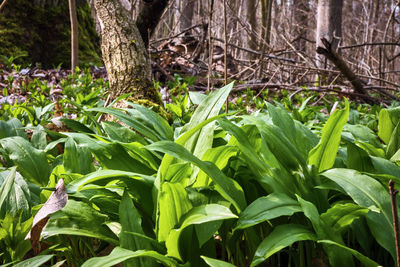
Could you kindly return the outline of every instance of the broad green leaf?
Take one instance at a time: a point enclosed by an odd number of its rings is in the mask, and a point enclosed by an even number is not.
[[[111,253],[107,256],[99,257],[95,257],[88,260],[81,267],[90,267],[94,266],[109,267],[113,266],[127,260],[140,257],[148,257],[153,259],[158,262],[160,262],[166,266],[173,267],[180,266],[174,259],[164,256],[154,251],[149,251],[143,250],[133,251],[121,248],[122,247],[115,247]]]
[[[212,148],[206,151],[202,158],[202,161],[208,161],[214,163],[218,168],[222,170],[227,164],[231,157],[235,156],[238,152],[237,148],[233,146],[229,146],[225,145],[227,146],[223,146]],[[208,186],[211,180],[207,175],[206,173],[201,171],[197,177],[195,182],[192,187],[204,187]]]
[[[60,121],[62,122],[70,129],[77,132],[88,133],[94,133],[92,130],[82,123],[76,120],[65,118],[61,118]]]
[[[142,183],[151,184],[154,182],[154,177],[149,176],[131,172],[120,171],[116,170],[101,170],[94,172],[74,180],[66,186],[66,191],[70,194],[74,193],[80,190],[85,184],[93,183],[104,180],[125,180],[123,181],[135,180]]]
[[[123,146],[128,154],[133,158],[143,164],[152,169],[156,172],[158,170],[160,162],[159,161],[152,153],[147,150],[143,144],[137,142],[134,142],[130,143],[121,143],[121,146]]]
[[[207,119],[191,129],[187,131],[176,139],[175,142],[178,144],[183,146],[196,132],[200,130],[206,125],[214,121],[227,115],[228,114],[223,114]],[[158,171],[156,183],[155,185],[158,191],[159,185],[159,184],[163,182],[164,180],[168,180],[165,176],[168,171],[169,167],[177,161],[173,156],[166,154],[163,158]]]
[[[367,152],[368,152],[369,155],[377,157],[385,158],[385,152],[382,148],[378,147],[376,147],[368,143],[357,141],[354,142],[354,143],[361,148]]]
[[[267,220],[270,220],[282,216],[290,216],[297,212],[303,211],[302,210],[299,203],[286,195],[279,193],[273,193],[265,197],[261,197],[256,200],[249,205],[240,215],[235,229],[242,229],[247,228]]]
[[[144,235],[144,233],[141,224],[142,222],[141,217],[129,196],[126,189],[123,194],[119,209],[120,222],[121,224],[120,243],[121,248],[128,249],[134,251],[142,249],[151,249],[150,243],[142,239],[127,233],[127,232],[131,232],[140,234]],[[151,266],[152,262],[147,261],[144,259],[138,258],[140,259],[132,259],[126,262],[125,262],[124,266]]]
[[[393,130],[392,134],[386,149],[386,158],[390,159],[397,151],[400,147],[400,122],[398,122],[396,126]]]
[[[46,185],[51,171],[46,156],[44,152],[33,147],[30,142],[20,136],[11,137],[2,139],[0,141],[1,146],[4,148],[9,155],[10,159],[17,165],[19,171],[25,179],[44,186]]]
[[[12,118],[6,122],[4,121],[0,121],[0,139],[8,137],[17,136],[19,136],[25,139],[29,139],[27,137],[27,135],[21,122],[16,118]]]
[[[180,253],[179,248],[179,239],[182,232],[185,228],[191,225],[203,224],[208,222],[224,220],[228,219],[237,218],[227,207],[221,205],[215,204],[209,204],[196,207],[191,210],[181,218],[182,222],[179,228],[171,231],[166,242],[166,246],[168,251],[168,255],[182,260]],[[207,237],[210,238],[211,236]]]
[[[377,148],[381,148],[382,146],[376,135],[371,129],[366,126],[358,124],[356,125],[346,124],[343,129],[343,133],[348,132],[351,134],[354,139],[351,141],[355,142],[354,141],[366,143],[371,145]]]
[[[275,107],[275,106],[267,102],[268,111],[271,117],[274,124],[274,125],[278,126],[289,140],[289,141],[295,145],[296,145],[296,128],[293,120],[290,116],[287,111],[279,107]]]
[[[147,141],[140,135],[129,128],[130,127],[123,126],[119,124],[114,122],[105,121],[101,123],[104,129],[104,130],[108,136],[112,141],[117,141],[126,143],[137,142],[142,143],[140,144],[146,145]]]
[[[189,199],[186,191],[182,184],[176,183],[164,182],[161,186],[161,188],[158,200],[159,204],[159,216],[157,222],[157,237],[159,241],[165,241],[169,234],[172,229],[175,228],[182,216],[189,211],[193,207]]]
[[[378,135],[381,140],[386,144],[388,144],[393,133],[394,129],[398,123],[400,118],[400,109],[398,106],[397,108],[389,109],[383,109],[379,112],[378,127]]]
[[[236,138],[238,142],[238,146],[242,153],[244,153],[247,158],[251,164],[253,169],[261,176],[262,174],[269,173],[268,165],[262,161],[255,151],[253,146],[248,139],[244,131],[239,127],[235,125],[231,122],[225,119],[221,119],[217,121],[221,127],[232,135]]]
[[[64,152],[63,157],[63,164],[66,171],[72,173],[87,174],[95,170],[93,163],[92,155],[89,150],[87,146],[77,144],[73,138],[68,138],[65,144]]]
[[[108,218],[106,215],[102,214],[85,203],[81,201],[68,200],[66,206],[61,210],[51,215],[49,220],[42,232],[42,236],[69,235],[86,236],[101,239],[114,245],[118,245],[118,238],[105,224]]]
[[[333,166],[339,146],[341,138],[341,133],[344,126],[346,124],[349,113],[349,104],[347,100],[345,100],[345,109],[341,110],[336,110],[329,118],[322,130],[322,135],[320,141],[316,147],[310,151],[309,156],[309,164],[316,166],[319,172],[329,169]]]
[[[347,169],[333,169],[323,173],[324,176],[335,182],[352,198],[354,202],[363,207],[367,208],[374,207],[378,208],[381,212],[369,212],[366,216],[371,232],[379,244],[391,253],[394,260],[396,257],[394,235],[387,233],[393,233],[393,228],[391,210],[390,198],[386,189],[376,180],[366,175],[361,174],[356,171]],[[385,228],[385,232],[381,230]]]
[[[12,266],[17,267],[27,267],[25,266],[34,267],[38,267],[42,266],[54,256],[55,255],[39,255],[25,260],[14,265]]]
[[[400,167],[396,164],[384,158],[371,156],[372,163],[377,173],[382,174],[386,174],[394,176],[400,178]]]
[[[24,179],[22,178],[20,174],[16,172],[15,166],[8,171],[0,172],[0,217],[3,218],[7,212],[15,216],[20,212],[23,220],[25,220],[30,217],[30,203],[33,204],[31,200],[30,191],[28,185]]]
[[[255,117],[249,116],[248,120],[256,125],[259,131],[264,142],[268,145],[269,149],[280,163],[283,166],[288,170],[295,170],[299,168],[299,164],[305,167],[306,160],[301,154],[296,147],[295,144],[288,139],[280,128],[266,121],[260,117]]]
[[[374,267],[381,266],[381,265],[357,251],[346,246],[338,243],[331,240],[318,240],[318,243],[321,243],[327,245],[332,245],[337,247],[345,251],[349,252],[361,262],[363,266],[368,267]]]
[[[292,224],[285,224],[278,226],[264,239],[258,247],[252,261],[251,266],[256,266],[264,261],[274,254],[298,241],[311,240],[315,240],[317,239],[314,233],[302,225]]]
[[[316,206],[312,203],[303,199],[297,195],[298,202],[299,202],[303,210],[305,216],[310,220],[317,235],[318,239],[327,239],[332,240],[339,243],[344,244],[341,236],[334,232],[332,227],[325,222],[320,216]],[[327,246],[323,246],[324,250],[328,256],[330,264],[335,267],[338,266],[355,266],[350,253],[346,252],[339,253],[338,248],[334,247]]]
[[[357,219],[366,215],[369,211],[369,209],[361,207],[355,204],[351,203],[347,203],[345,204],[336,204],[321,215],[321,219],[336,232],[340,233],[353,223],[353,221]]]
[[[195,127],[199,124],[208,119],[214,117],[219,114],[233,86],[233,82],[207,96],[199,105],[192,116],[190,122],[183,127],[182,133],[187,131]],[[194,154],[196,157],[201,158],[206,150],[212,147],[214,127],[214,123],[210,123],[202,128],[201,130],[193,134],[188,141],[185,142],[184,147]]]
[[[230,264],[230,263],[215,259],[204,256],[201,256],[201,258],[209,265],[207,266],[214,267],[235,267],[235,265]]]
[[[156,131],[163,139],[172,140],[173,140],[174,135],[173,130],[167,121],[157,113],[148,108],[147,108],[135,103],[127,102],[133,107],[129,109],[128,108],[124,109],[126,111],[135,118],[137,118],[142,121],[146,123]]]
[[[374,172],[374,168],[370,157],[367,152],[356,145],[352,143],[348,143],[347,146],[347,168],[349,168],[364,172]]]
[[[94,136],[101,140],[96,140],[84,134],[76,133],[64,133],[73,138],[79,145],[86,146],[95,156],[97,160],[102,167],[107,169],[120,170],[132,172],[139,172],[143,174],[150,175],[155,173],[155,171],[146,165],[134,158],[123,148],[122,144],[114,142],[112,143],[107,143],[99,136]]]
[[[163,140],[163,139],[155,130],[151,128],[143,122],[136,119],[130,115],[123,112],[123,111],[113,108],[94,108],[87,110],[90,111],[94,111],[106,113],[113,116],[117,118],[128,126],[131,127],[145,137],[153,141]]]
[[[195,156],[183,147],[173,142],[169,141],[161,141],[147,146],[148,149],[158,151],[169,154],[181,160],[188,161],[192,163],[198,167],[208,175],[213,181],[216,185],[216,189],[222,196],[233,204],[239,213],[246,205],[246,203],[244,195],[243,190],[237,182],[232,179],[228,177],[217,168],[214,163],[208,162],[204,162],[200,160]]]

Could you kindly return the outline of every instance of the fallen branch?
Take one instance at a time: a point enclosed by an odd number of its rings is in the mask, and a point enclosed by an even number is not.
[[[356,75],[347,65],[343,59],[333,50],[331,44],[326,38],[322,38],[321,40],[325,48],[319,46],[317,49],[317,53],[323,55],[335,65],[348,80],[349,80],[353,87],[356,92],[362,95],[366,95],[368,94],[364,87],[364,82],[359,78]]]

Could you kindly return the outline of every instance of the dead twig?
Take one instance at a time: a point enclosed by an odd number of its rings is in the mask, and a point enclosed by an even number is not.
[[[7,3],[7,0],[3,0],[1,4],[0,5],[0,12],[1,12],[3,8],[4,8],[6,3]]]

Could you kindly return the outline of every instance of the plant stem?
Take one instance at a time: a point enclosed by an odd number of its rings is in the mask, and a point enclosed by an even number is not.
[[[389,183],[389,191],[391,200],[392,212],[393,221],[395,238],[396,250],[396,254],[397,266],[399,267],[400,265],[400,252],[399,237],[398,218],[397,208],[396,201],[396,196],[398,192],[399,191],[394,189],[394,184],[393,180],[390,180]]]

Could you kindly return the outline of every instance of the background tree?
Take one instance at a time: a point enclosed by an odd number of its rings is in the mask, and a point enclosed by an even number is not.
[[[70,17],[71,31],[71,69],[72,73],[74,73],[79,61],[78,55],[79,51],[78,32],[78,22],[76,10],[76,1],[74,0],[68,0],[69,6]]]
[[[319,0],[317,10],[317,18],[316,41],[316,47],[323,46],[320,38],[325,38],[331,43],[333,51],[337,49],[342,36],[342,12],[343,0]],[[323,68],[325,64],[325,58],[317,53],[317,66]]]

